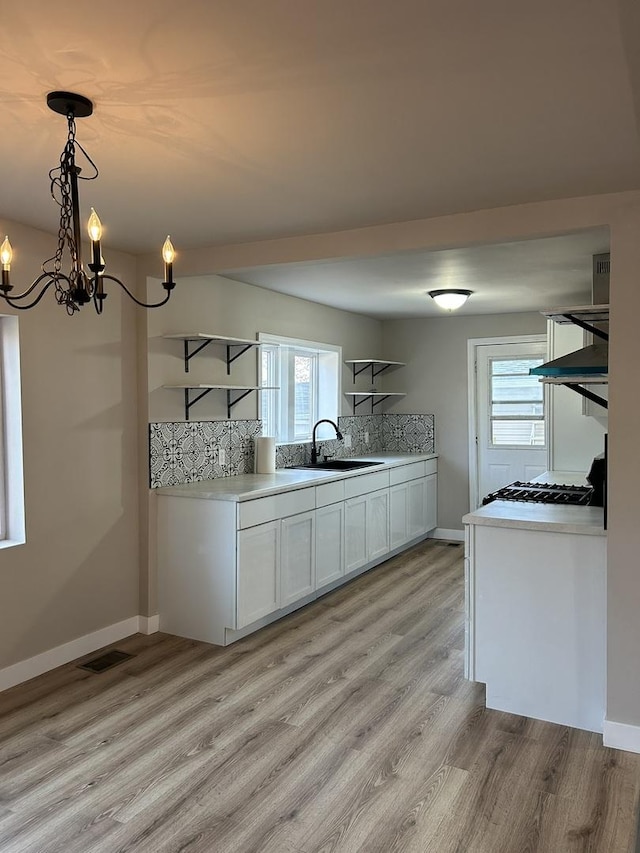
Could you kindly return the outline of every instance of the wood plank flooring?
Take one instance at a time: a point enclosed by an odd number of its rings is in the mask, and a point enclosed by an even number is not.
[[[429,540],[291,616],[225,649],[165,635],[137,636],[116,645],[137,656],[98,676],[69,665],[0,694],[0,852],[5,853],[346,853],[575,853],[633,853],[640,786],[640,757],[603,748],[597,735],[484,709],[483,688],[463,679],[463,593],[462,548]]]

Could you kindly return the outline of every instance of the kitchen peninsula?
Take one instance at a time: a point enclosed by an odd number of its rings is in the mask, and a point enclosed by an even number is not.
[[[485,683],[487,707],[602,733],[605,709],[606,553],[606,534],[602,507],[550,505],[497,500],[465,516],[466,672],[468,679]],[[578,484],[584,482],[584,477],[549,471],[538,482]]]
[[[156,489],[158,508],[158,591],[160,627],[163,631],[224,646],[302,606],[423,539],[437,526],[437,456],[432,453],[382,453],[354,458],[369,466],[348,471],[299,468],[280,469],[272,474],[246,474]]]

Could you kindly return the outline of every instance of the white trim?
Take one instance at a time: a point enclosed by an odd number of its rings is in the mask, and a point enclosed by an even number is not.
[[[4,548],[22,544],[26,541],[23,462],[22,417],[19,331],[19,319],[12,315],[1,315],[0,320],[0,369],[2,376],[0,384],[1,395],[2,443],[0,450],[0,475],[2,479],[2,536]]]
[[[538,343],[547,341],[547,334],[533,334],[529,335],[505,336],[490,338],[468,338],[467,367],[468,401],[468,418],[469,430],[468,435],[469,499],[470,511],[475,511],[479,506],[478,489],[478,464],[476,439],[477,435],[477,379],[476,374],[477,350],[479,346],[506,345],[525,343]],[[548,426],[549,418],[547,417],[546,435],[547,441],[547,468],[550,456]]]
[[[451,529],[441,528],[437,527],[429,534],[429,538],[441,540],[447,540],[459,542],[464,542],[464,529]]]
[[[136,616],[83,636],[59,646],[0,670],[0,691],[4,690],[42,674],[113,643],[137,633],[140,627],[140,620],[149,618]],[[150,621],[158,617],[149,617]]]
[[[142,634],[148,635],[159,632],[159,616],[157,613],[156,615],[147,617],[143,616],[138,616],[138,632]]]
[[[640,753],[640,726],[633,725],[611,721],[605,719],[603,727],[603,740],[604,746],[636,753]]]

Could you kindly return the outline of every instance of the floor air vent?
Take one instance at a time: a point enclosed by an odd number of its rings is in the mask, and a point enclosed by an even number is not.
[[[119,650],[112,650],[84,663],[79,665],[79,668],[95,673],[99,673],[111,668],[135,656]]]
[[[448,544],[447,542],[447,547],[454,548],[456,548],[461,547],[461,543],[459,543],[449,542]]]

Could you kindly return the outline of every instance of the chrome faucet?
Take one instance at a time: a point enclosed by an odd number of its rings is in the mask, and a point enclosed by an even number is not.
[[[329,423],[334,427],[337,439],[342,440],[343,436],[338,427],[332,420],[324,418],[317,421],[314,426],[312,432],[312,438],[311,461],[312,464],[317,464],[318,450],[316,443],[316,431],[318,426],[322,423]]]

